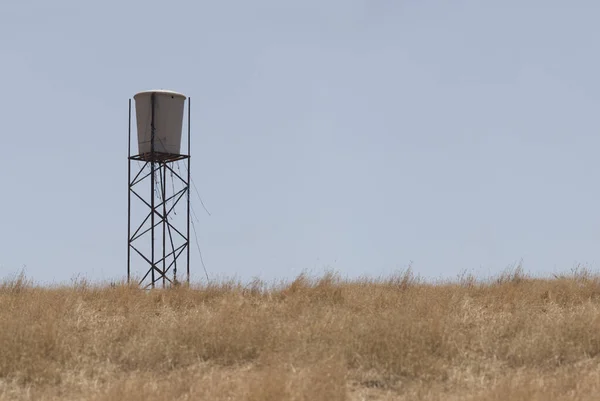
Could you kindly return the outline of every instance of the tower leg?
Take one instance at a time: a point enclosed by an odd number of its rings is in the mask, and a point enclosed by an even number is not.
[[[131,245],[130,241],[131,235],[131,158],[130,160],[131,154],[131,99],[129,99],[129,108],[128,117],[129,121],[128,128],[128,229],[128,235],[127,258],[127,284],[130,285],[131,263]]]
[[[187,161],[188,165],[187,172],[187,223],[187,269],[186,282],[189,287],[190,281],[190,241],[189,243],[190,235],[190,199],[191,195],[190,191],[191,179],[191,153],[190,149],[191,133],[191,98],[188,98],[188,157]]]
[[[162,263],[162,273],[163,277],[162,280],[163,288],[167,287],[166,286],[166,271],[167,273],[166,260],[167,256],[166,251],[166,236],[167,220],[168,218],[166,204],[167,206],[166,197],[166,163],[163,163],[161,167],[162,167],[161,190],[161,195],[163,207],[162,214],[162,246],[163,250]]]
[[[151,287],[154,288],[155,286],[155,223],[155,198],[154,194],[155,188],[155,164],[153,161],[151,164],[151,184],[150,188],[151,204],[151,257]]]

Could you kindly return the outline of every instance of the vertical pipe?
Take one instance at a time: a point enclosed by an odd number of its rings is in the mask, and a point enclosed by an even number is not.
[[[127,250],[127,283],[129,286],[130,280],[130,269],[131,241],[130,243],[131,229],[131,159],[130,161],[131,153],[131,99],[129,99],[129,117],[128,140],[128,227]]]
[[[155,163],[154,159],[155,121],[155,93],[151,93],[151,152],[150,156],[151,162],[151,186],[150,190],[151,202],[151,273],[151,288],[155,288],[155,193],[154,195],[155,187]]]
[[[161,187],[162,195],[163,211],[162,218],[163,234],[162,232],[163,262],[163,267],[162,276],[163,288],[167,287],[166,286],[166,228],[167,220],[166,197],[166,169],[167,171],[166,163],[163,163],[162,180],[162,189]]]
[[[187,280],[188,287],[190,282],[190,198],[191,170],[191,157],[190,140],[191,136],[190,134],[191,130],[190,126],[191,120],[190,114],[191,110],[191,99],[192,98],[188,97],[188,158],[187,197],[187,261]]]

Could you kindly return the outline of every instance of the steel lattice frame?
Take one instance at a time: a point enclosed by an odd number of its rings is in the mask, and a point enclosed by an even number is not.
[[[131,282],[132,250],[140,257],[147,270],[137,285],[143,288],[155,288],[156,282],[162,282],[163,288],[169,285],[176,285],[180,282],[177,275],[183,261],[185,260],[186,281],[189,285],[190,274],[190,155],[171,154],[154,152],[154,93],[152,99],[152,121],[151,152],[131,156],[131,99],[129,99],[129,134],[128,157],[128,236],[127,259],[127,283]],[[132,195],[141,201],[147,209],[147,213],[142,221],[134,226],[135,230],[132,234]],[[175,208],[184,198],[187,203],[187,211],[184,228],[170,221]],[[187,163],[187,178],[174,170],[174,163],[180,161]],[[176,191],[174,183],[172,192],[167,187],[167,173],[183,187]],[[188,97],[188,152],[190,154],[190,121],[191,101]],[[144,251],[136,244],[150,241],[150,251]],[[156,229],[162,230],[162,241],[156,241]],[[139,169],[132,178],[132,167]],[[151,226],[143,228],[149,221]],[[185,252],[185,258],[181,257]]]

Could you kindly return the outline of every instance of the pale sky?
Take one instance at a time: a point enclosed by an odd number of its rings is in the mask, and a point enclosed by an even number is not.
[[[465,269],[479,276],[493,275],[522,259],[524,268],[535,275],[566,271],[579,262],[595,270],[600,259],[599,165],[600,139],[600,56],[598,51],[600,2],[539,0],[467,1],[334,0],[176,1],[45,1],[5,0],[0,3],[0,71],[5,94],[0,97],[1,123],[0,278],[21,270],[40,283],[66,282],[77,275],[94,280],[119,279],[125,277],[127,241],[127,101],[138,91],[161,88],[179,91],[192,98],[192,178],[212,216],[206,215],[194,190],[191,201],[198,217],[198,239],[210,277],[291,279],[304,270],[320,273],[327,267],[347,277],[389,275],[412,264],[414,272],[426,278],[452,278]],[[193,280],[204,278],[196,246],[192,246]]]

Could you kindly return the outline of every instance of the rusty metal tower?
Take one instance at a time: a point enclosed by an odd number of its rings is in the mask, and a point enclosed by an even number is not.
[[[128,193],[128,236],[127,259],[127,282],[132,281],[134,272],[141,272],[137,278],[139,286],[143,288],[155,288],[158,282],[163,288],[179,284],[182,270],[185,274],[185,281],[189,284],[190,274],[190,124],[191,99],[180,93],[162,90],[138,92],[134,97],[136,110],[137,142],[138,153],[131,155],[132,100],[129,98]],[[187,105],[187,154],[183,153],[181,148],[183,121],[186,99]]]

